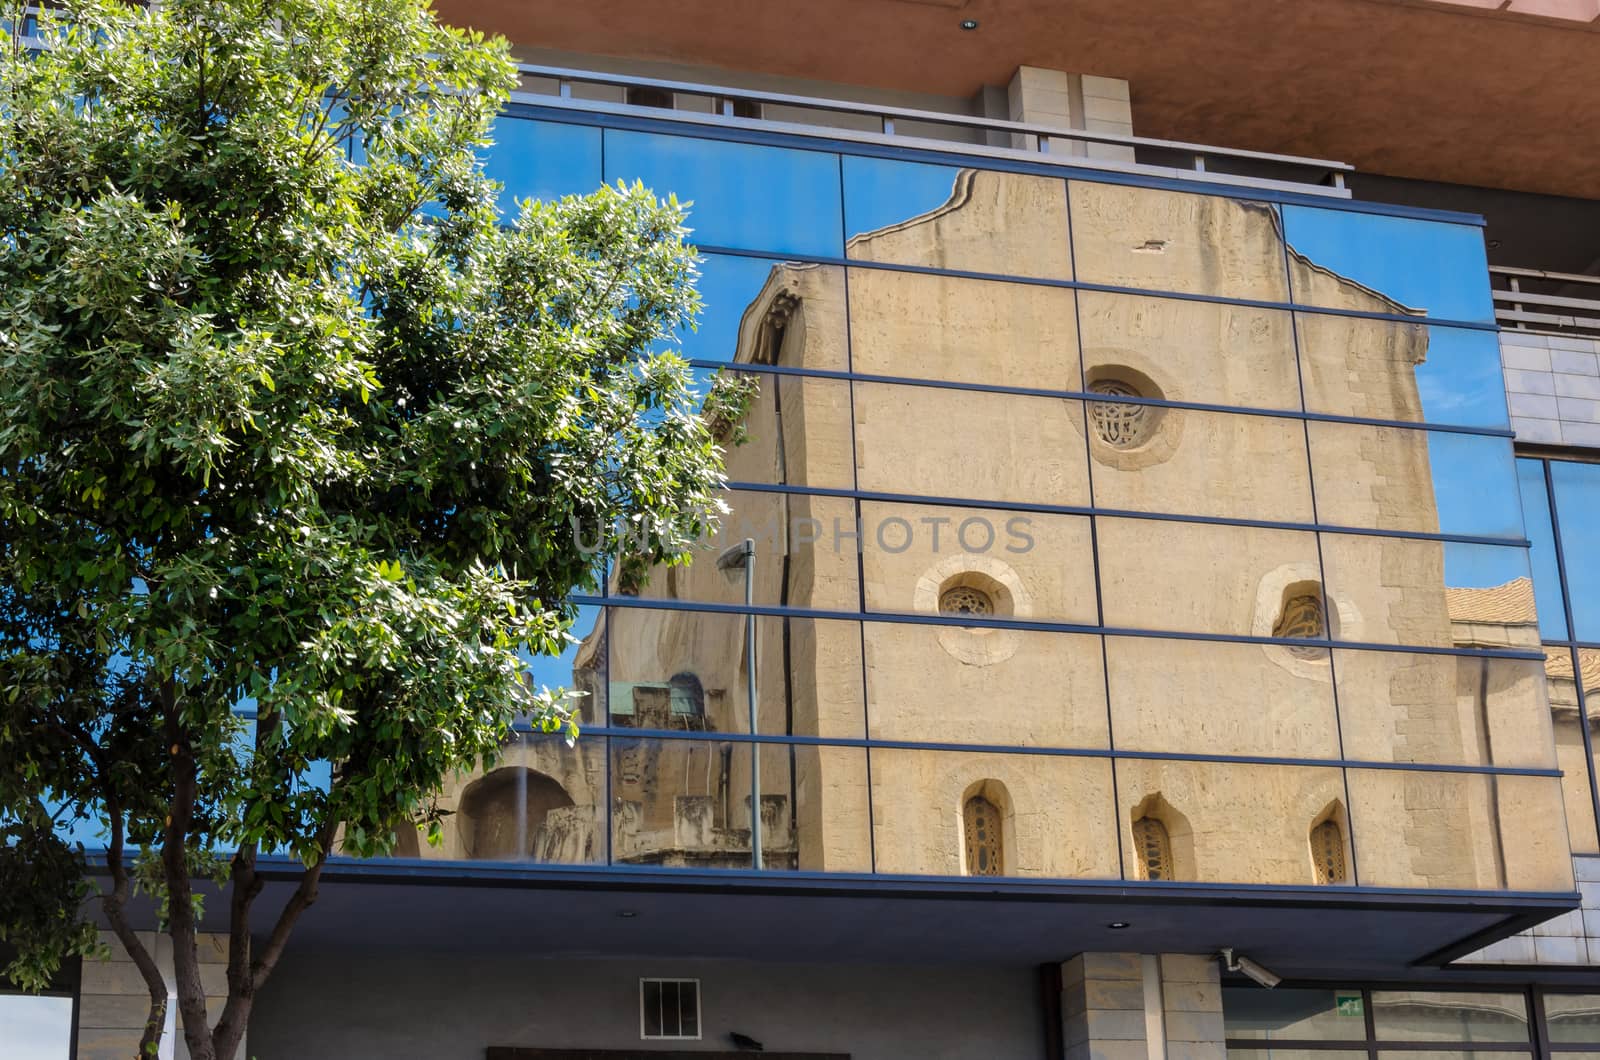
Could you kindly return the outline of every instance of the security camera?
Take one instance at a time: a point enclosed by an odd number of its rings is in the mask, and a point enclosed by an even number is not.
[[[1236,957],[1232,948],[1224,948],[1219,955],[1228,971],[1242,973],[1261,986],[1268,989],[1275,988],[1283,979],[1258,963],[1246,957],[1240,956]]]

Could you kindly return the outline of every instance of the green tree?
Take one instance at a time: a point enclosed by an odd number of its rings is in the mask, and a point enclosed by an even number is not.
[[[380,855],[415,821],[439,830],[433,797],[457,770],[492,760],[519,713],[546,731],[577,733],[557,694],[526,692],[518,649],[555,654],[568,642],[570,591],[597,586],[593,546],[610,551],[624,526],[635,566],[673,560],[716,514],[721,456],[696,407],[685,362],[657,347],[697,309],[681,209],[635,186],[523,206],[505,227],[477,156],[517,79],[504,42],[440,26],[423,0],[169,0],[149,7],[85,0],[42,22],[35,51],[8,35],[0,59],[0,935],[18,954],[6,973],[36,987],[69,955],[94,950],[91,892],[151,989],[144,1050],[155,1050],[167,992],[125,909],[138,886],[156,894],[172,941],[182,1030],[196,1060],[233,1056],[257,996],[333,851]],[[230,941],[227,1006],[208,1027],[196,945],[201,879],[225,881]],[[290,854],[304,868],[292,897],[251,931],[264,853]],[[88,824],[104,834],[103,868],[66,837]]]

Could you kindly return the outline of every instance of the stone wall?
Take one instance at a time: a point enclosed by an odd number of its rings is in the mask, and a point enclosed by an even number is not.
[[[78,1011],[77,1060],[125,1060],[136,1056],[149,1006],[148,990],[140,972],[112,932],[101,932],[101,939],[111,951],[108,961],[88,959],[83,962]],[[152,932],[138,932],[141,941],[153,955],[167,982],[169,997],[166,1029],[161,1040],[159,1060],[188,1060],[189,1053],[180,1029],[170,937]],[[208,1015],[213,1022],[219,1016],[226,997],[227,936],[220,934],[201,934],[198,940],[202,982],[206,990]],[[249,1056],[248,1039],[240,1043],[238,1057]]]

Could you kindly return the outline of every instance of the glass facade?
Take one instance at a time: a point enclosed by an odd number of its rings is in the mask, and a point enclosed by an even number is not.
[[[1551,736],[1530,570],[1479,230],[1463,223],[1091,180],[873,156],[874,149],[686,135],[664,123],[590,116],[568,125],[526,111],[501,118],[488,166],[514,200],[633,180],[685,202],[701,259],[702,322],[679,341],[703,384],[732,371],[754,380],[757,394],[729,450],[726,525],[692,560],[584,599],[572,650],[534,665],[536,682],[582,689],[585,733],[575,748],[527,734],[489,775],[468,777],[443,802],[453,813],[440,849],[402,839],[401,856],[675,868],[1285,885],[1567,891],[1572,887],[1562,806],[1573,802]],[[719,568],[717,555],[744,537],[756,542],[752,570]]]
[[[1564,797],[1574,853],[1600,854],[1596,832],[1595,791],[1595,715],[1589,705],[1600,705],[1600,606],[1595,603],[1600,585],[1600,471],[1600,465],[1573,461],[1519,458],[1517,466],[1525,523],[1532,546],[1530,553],[1533,593],[1538,605],[1538,628],[1545,654],[1544,668],[1552,714],[1556,751],[1563,771]]]
[[[1225,986],[1222,993],[1227,1051],[1231,1060],[1352,1060],[1381,1057],[1412,1058],[1476,1057],[1480,1060],[1557,1055],[1573,1058],[1600,1050],[1600,996],[1526,989],[1372,989],[1334,986],[1296,987],[1267,991],[1251,986]]]

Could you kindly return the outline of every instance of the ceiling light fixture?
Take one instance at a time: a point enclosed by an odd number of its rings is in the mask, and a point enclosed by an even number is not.
[[[978,29],[980,23],[975,19],[965,19],[960,22],[960,28],[966,31],[970,31]]]
[[[1122,921],[1112,921],[1106,925],[1109,929],[1116,930],[1128,929],[1131,925],[1130,922]]]

